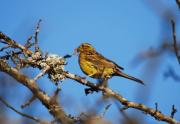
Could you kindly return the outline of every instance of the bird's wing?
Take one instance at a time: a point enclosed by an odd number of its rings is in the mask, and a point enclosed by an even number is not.
[[[99,53],[95,51],[93,52],[95,53],[89,53],[88,56],[90,57],[86,57],[89,59],[87,60],[97,64],[98,66],[102,66],[111,68],[115,68],[116,67],[122,70],[124,69],[124,68],[118,65],[114,62],[106,58],[102,55]]]

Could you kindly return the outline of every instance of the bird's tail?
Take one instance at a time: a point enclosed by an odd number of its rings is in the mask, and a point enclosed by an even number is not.
[[[120,71],[115,71],[117,72],[113,75],[118,76],[119,76],[132,80],[144,85],[143,81],[141,80],[126,74]]]

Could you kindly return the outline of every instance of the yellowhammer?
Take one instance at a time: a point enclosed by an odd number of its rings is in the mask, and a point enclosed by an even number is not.
[[[113,76],[119,76],[127,78],[131,80],[133,80],[142,84],[144,84],[143,81],[140,80],[134,77],[128,75],[120,71],[124,68],[118,65],[114,62],[106,58],[96,51],[94,47],[91,44],[87,43],[82,43],[79,47],[75,49],[76,54],[77,53],[81,53],[79,55],[79,64],[81,68],[82,71],[89,76],[93,78],[100,79],[108,79],[112,77]]]

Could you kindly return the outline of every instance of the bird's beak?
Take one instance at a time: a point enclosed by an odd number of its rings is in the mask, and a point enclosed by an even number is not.
[[[76,48],[75,50],[74,48],[74,52],[73,55],[77,55],[78,53],[78,48]]]

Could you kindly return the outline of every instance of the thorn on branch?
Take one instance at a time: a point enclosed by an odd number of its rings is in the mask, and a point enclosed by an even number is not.
[[[155,116],[157,113],[161,113],[158,109],[158,104],[159,103],[155,102],[155,108],[154,117],[158,120],[160,119]]]
[[[171,116],[171,118],[174,118],[174,116],[177,111],[177,108],[176,110],[175,105],[172,105]]]
[[[156,113],[158,110],[158,104],[159,103],[155,102],[155,107]]]

